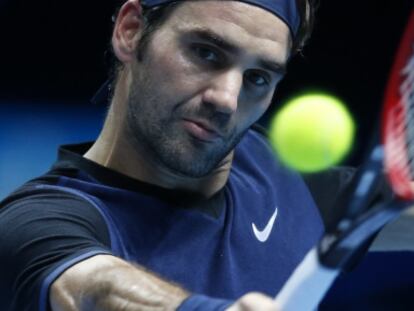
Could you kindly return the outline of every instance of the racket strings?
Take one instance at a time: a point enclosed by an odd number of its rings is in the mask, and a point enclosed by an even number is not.
[[[414,199],[414,50],[411,50],[408,59],[402,67],[392,75],[395,77],[393,86],[389,90],[388,104],[385,109],[384,114],[384,134],[383,138],[385,154],[384,162],[386,171],[390,181],[390,184],[398,197],[408,199]]]
[[[399,124],[404,124],[403,132],[405,132],[406,142],[407,157],[409,169],[410,176],[410,180],[414,180],[414,51],[412,56],[409,60],[407,64],[402,71],[403,78],[403,82],[400,89],[401,95],[401,103],[404,108],[405,112],[403,117],[405,120]]]

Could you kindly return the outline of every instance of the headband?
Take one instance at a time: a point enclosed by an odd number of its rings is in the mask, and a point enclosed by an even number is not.
[[[270,12],[275,15],[287,24],[293,37],[296,37],[299,28],[300,22],[300,18],[298,10],[296,4],[296,0],[239,0],[237,1],[248,3],[257,6]],[[172,2],[176,2],[178,0],[143,0],[143,7],[152,7]]]

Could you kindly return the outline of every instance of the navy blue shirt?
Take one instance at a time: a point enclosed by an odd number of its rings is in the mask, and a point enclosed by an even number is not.
[[[213,197],[207,200],[187,192],[165,189],[140,182],[96,164],[82,157],[91,145],[66,146],[60,149],[59,159],[49,173],[28,183],[4,201],[0,213],[0,245],[5,245],[0,252],[0,267],[10,266],[6,277],[0,279],[0,288],[4,294],[0,299],[0,305],[12,306],[17,310],[46,310],[50,285],[65,269],[86,258],[101,253],[109,253],[144,266],[167,279],[178,283],[190,291],[218,298],[235,299],[250,291],[258,291],[274,296],[307,252],[321,237],[324,228],[319,213],[308,190],[300,176],[282,167],[277,161],[264,136],[255,130],[250,130],[236,148],[234,160],[229,179],[224,188]],[[16,237],[6,240],[3,236]]]

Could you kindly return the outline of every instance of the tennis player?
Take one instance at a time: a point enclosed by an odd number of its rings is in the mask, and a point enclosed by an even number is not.
[[[263,133],[255,124],[268,108],[278,84],[284,76],[289,59],[302,48],[312,28],[314,4],[308,0],[182,1],[160,0],[128,0],[120,8],[116,18],[112,39],[113,52],[117,60],[108,114],[101,133],[95,142],[61,147],[57,161],[48,173],[25,184],[2,202],[0,212],[0,303],[2,310],[226,310],[274,310],[278,307],[269,296],[274,296],[306,253],[320,238],[323,227],[318,211],[301,177],[279,165]]]

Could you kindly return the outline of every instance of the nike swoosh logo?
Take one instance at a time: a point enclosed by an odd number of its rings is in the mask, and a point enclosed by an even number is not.
[[[252,227],[254,234],[259,241],[263,243],[267,241],[273,228],[275,221],[277,217],[278,212],[278,208],[276,207],[274,212],[266,226],[262,231],[257,229],[256,225],[253,223],[252,222]]]

